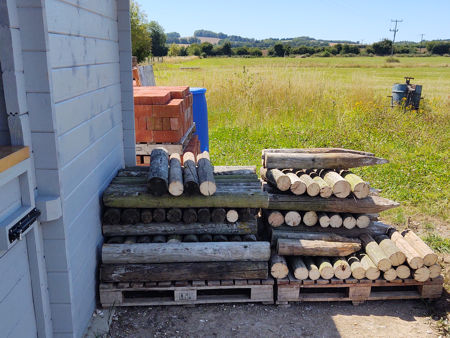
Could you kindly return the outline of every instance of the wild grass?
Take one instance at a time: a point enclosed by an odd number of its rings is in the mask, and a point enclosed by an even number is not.
[[[389,164],[355,170],[376,188],[382,189],[382,195],[402,203],[401,207],[384,214],[386,218],[397,225],[407,226],[411,219],[425,220],[438,223],[448,230],[449,190],[448,166],[450,143],[450,58],[440,57],[416,58],[402,58],[401,63],[387,64],[385,58],[356,57],[352,58],[222,58],[178,60],[155,64],[156,83],[160,85],[187,85],[207,88],[207,100],[209,111],[210,149],[213,162],[218,165],[222,164],[259,165],[261,149],[268,147],[345,147],[370,151],[390,160]],[[420,111],[406,111],[390,108],[391,87],[394,82],[404,82],[403,76],[415,77],[414,83],[422,84],[424,99]],[[189,67],[196,69],[179,69]]]

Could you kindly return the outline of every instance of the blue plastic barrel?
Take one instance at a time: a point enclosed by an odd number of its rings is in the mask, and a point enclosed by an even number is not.
[[[197,88],[193,87],[189,90],[193,95],[193,119],[196,125],[196,130],[195,134],[199,136],[198,137],[200,142],[200,149],[203,153],[203,151],[209,151],[209,145],[208,122],[208,115],[206,99],[205,95],[206,91],[206,88]]]
[[[392,88],[392,100],[394,104],[401,104],[403,98],[406,98],[407,94],[407,85],[405,84],[394,84]]]

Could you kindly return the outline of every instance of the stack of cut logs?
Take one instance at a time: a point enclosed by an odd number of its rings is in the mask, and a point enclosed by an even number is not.
[[[269,193],[269,208],[263,211],[263,216],[270,234],[273,251],[271,259],[271,275],[278,279],[290,276],[299,280],[311,279],[311,280],[336,278],[343,280],[351,278],[375,280],[381,278],[390,281],[411,277],[420,282],[440,276],[441,269],[437,261],[437,255],[416,235],[411,230],[401,234],[393,228],[377,221],[379,212],[398,206],[399,204],[378,196],[370,189],[369,184],[347,169],[357,167],[387,163],[387,160],[375,157],[372,153],[336,148],[318,149],[267,149],[262,152],[263,167],[261,169],[261,178],[265,181],[264,190]]]
[[[106,207],[103,216],[103,233],[106,239],[102,249],[102,264],[100,270],[100,278],[103,286],[107,283],[129,283],[142,287],[150,286],[157,282],[176,282],[175,286],[181,286],[190,281],[245,280],[268,279],[268,262],[270,258],[270,243],[258,241],[256,214],[259,209],[267,206],[267,193],[262,191],[254,168],[212,167],[208,153],[204,152],[197,157],[190,153],[169,155],[163,148],[152,150],[149,168],[139,167],[121,170],[104,193],[103,200]]]

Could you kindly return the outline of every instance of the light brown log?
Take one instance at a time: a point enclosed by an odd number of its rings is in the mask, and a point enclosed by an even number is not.
[[[191,152],[186,152],[183,156],[183,167],[184,167],[183,171],[184,191],[189,194],[194,194],[199,192],[199,180],[196,166],[195,155]]]
[[[197,161],[198,165],[198,171],[199,185],[200,193],[205,196],[210,196],[214,195],[217,189],[216,184],[214,177],[214,170],[212,165],[210,161],[209,152],[205,151],[198,155]]]
[[[120,209],[116,208],[110,208],[106,209],[103,215],[102,222],[103,224],[107,224],[112,225],[120,224],[121,218],[121,213]]]
[[[166,210],[162,208],[157,208],[153,210],[153,218],[154,222],[160,223],[165,221],[166,219]]]
[[[183,222],[186,224],[191,224],[197,222],[197,213],[195,209],[191,208],[187,208],[183,210]]]
[[[365,275],[367,279],[371,280],[375,280],[379,278],[380,274],[380,271],[374,263],[367,254],[361,254],[359,258],[360,258],[361,265],[362,265],[365,271]]]
[[[141,222],[144,224],[150,224],[152,221],[153,217],[152,210],[150,209],[142,209],[141,212]]]
[[[153,243],[166,243],[166,237],[163,235],[157,235],[153,237],[152,242]]]
[[[352,277],[356,279],[361,279],[365,278],[365,270],[360,261],[356,255],[353,255],[349,257],[347,261],[350,266],[351,272]]]
[[[331,261],[333,265],[334,273],[335,277],[342,280],[347,279],[351,276],[352,272],[350,266],[346,260],[345,258],[338,258],[336,257],[331,259]]]
[[[183,178],[183,174],[181,166],[181,159],[179,153],[173,153],[170,155],[169,166],[169,185],[168,189],[170,194],[173,196],[179,196],[183,194],[184,189]]]
[[[124,224],[135,224],[139,222],[140,218],[140,214],[138,209],[132,208],[126,208],[128,209],[123,209],[121,215],[121,223]]]
[[[367,234],[364,234],[360,236],[365,251],[376,266],[380,270],[384,272],[390,269],[392,265],[388,257],[371,236]]]
[[[330,224],[331,227],[334,228],[338,228],[342,226],[343,222],[341,215],[336,213],[331,213],[333,214],[329,214]]]
[[[286,261],[284,257],[274,254],[273,254],[270,259],[270,270],[272,277],[279,279],[284,278],[288,275],[289,271],[289,269]]]
[[[306,173],[303,171],[298,171],[296,174],[299,178],[305,185],[306,187],[306,194],[312,197],[317,196],[320,192],[320,185],[315,181]]]
[[[310,169],[309,168],[306,172],[313,180],[315,182],[319,185],[319,193],[320,197],[324,198],[328,198],[331,197],[332,193],[332,189],[314,170]]]
[[[308,275],[309,279],[314,280],[316,280],[320,278],[320,272],[318,267],[314,261],[313,258],[309,257],[305,256],[307,257],[303,257],[303,260],[307,269],[308,269]]]
[[[311,169],[317,168],[336,169],[342,169],[388,163],[388,161],[384,159],[359,154],[349,153],[316,153],[312,154],[304,153],[271,153],[265,152],[265,167],[270,169],[275,168]]]
[[[423,259],[424,265],[429,266],[436,264],[438,260],[438,257],[428,245],[411,230],[408,230],[402,233],[405,239],[414,249],[421,257]]]
[[[308,226],[312,226],[316,225],[318,221],[318,217],[316,212],[314,211],[309,211],[305,212],[302,218],[303,219],[303,223]]]
[[[423,282],[427,281],[430,277],[430,272],[428,268],[424,266],[422,266],[422,267],[415,270],[414,269],[413,276],[414,280],[418,281],[419,282]]]
[[[300,257],[293,256],[288,258],[288,262],[289,264],[290,270],[294,275],[296,279],[301,280],[307,279],[309,274],[308,270],[304,262],[301,257]]]
[[[428,267],[430,275],[429,277],[432,278],[436,278],[441,275],[441,270],[442,270],[440,265],[439,264],[435,264]]]
[[[318,267],[320,275],[323,279],[329,279],[333,278],[334,274],[334,270],[333,267],[328,258],[324,257],[317,257],[316,262],[316,264]]]
[[[237,210],[233,209],[229,209],[226,214],[226,218],[229,223],[234,223],[238,221],[239,216]]]
[[[282,255],[318,256],[340,256],[340,257],[349,255],[361,249],[361,244],[350,242],[335,242],[316,240],[307,240],[299,239],[301,240],[289,239],[278,239],[277,246],[277,254]]]
[[[340,176],[337,172],[330,170],[321,170],[320,175],[324,180],[332,189],[333,194],[337,197],[340,198],[345,198],[350,195],[351,191],[351,188],[350,183]]]
[[[178,223],[182,220],[183,216],[183,211],[179,208],[171,208],[167,211],[166,215],[167,221],[173,223]]]
[[[201,223],[209,223],[211,219],[211,214],[209,209],[207,208],[200,208],[199,210],[198,208],[197,214],[198,222]]]
[[[397,247],[393,241],[389,239],[386,235],[376,236],[375,239],[380,247],[384,252],[391,262],[392,266],[398,266],[404,263],[406,259],[406,257],[404,253]]]
[[[407,265],[403,264],[396,267],[396,271],[398,278],[402,279],[406,279],[410,277],[411,273],[411,271],[409,267]]]
[[[169,168],[169,155],[166,149],[162,148],[157,148],[152,150],[150,163],[147,180],[147,186],[150,193],[156,196],[160,196],[168,192]]]
[[[286,213],[284,217],[284,223],[292,227],[298,226],[301,222],[302,218],[299,212],[295,211],[290,211]]]
[[[319,224],[322,228],[326,228],[330,226],[330,218],[326,213],[320,212],[322,213],[318,213],[318,216]]]
[[[397,278],[397,276],[396,269],[392,267],[391,268],[384,272],[383,273],[383,278],[388,281],[391,281]]]
[[[273,186],[277,188],[281,191],[288,191],[291,185],[291,181],[289,177],[280,170],[278,169],[271,169],[261,168],[260,172],[261,174],[261,178],[265,181],[269,183]]]
[[[419,253],[413,248],[399,232],[394,230],[389,230],[388,235],[398,248],[403,252],[406,257],[406,261],[407,261],[409,266],[413,269],[420,269],[423,265],[423,260]]]
[[[182,236],[178,235],[171,235],[167,237],[167,243],[180,243],[182,240]]]
[[[185,235],[183,238],[183,242],[199,242],[198,236],[193,234],[188,234],[190,235]]]
[[[291,185],[289,190],[295,195],[301,195],[305,193],[307,188],[305,183],[295,174],[291,172],[285,174],[289,177],[289,178],[291,182]]]
[[[355,197],[359,199],[365,198],[369,195],[370,191],[370,187],[368,183],[362,180],[360,177],[353,173],[349,171],[342,171],[341,170],[340,175],[350,183],[351,189],[352,192]]]
[[[347,213],[343,215],[343,222],[342,224],[344,228],[349,229],[353,229],[356,225],[356,218],[351,214],[349,214]]]
[[[278,211],[270,211],[268,215],[268,222],[272,227],[276,227],[281,226],[284,222],[284,217],[282,213]]]
[[[357,215],[356,222],[356,226],[359,228],[367,228],[370,224],[370,218],[368,215],[364,215],[365,214],[361,215]]]
[[[225,222],[226,216],[226,210],[223,208],[214,208],[211,213],[211,221],[215,223],[221,223]]]

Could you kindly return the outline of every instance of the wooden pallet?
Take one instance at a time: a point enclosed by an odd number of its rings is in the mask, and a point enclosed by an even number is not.
[[[228,280],[206,281],[166,282],[138,283],[100,283],[100,301],[103,307],[122,306],[176,305],[183,305],[229,303],[241,303],[260,302],[266,304],[274,304],[274,280],[270,278],[265,280]]]
[[[342,280],[336,279],[328,280],[320,279],[315,281],[309,280],[300,281],[291,275],[283,279],[278,279],[276,285],[276,304],[283,305],[289,302],[336,301],[351,301],[355,306],[369,300],[419,299],[430,298],[439,298],[443,289],[443,276],[423,282],[418,282],[413,279],[398,279],[390,282],[382,279],[373,281],[365,279],[360,280],[354,279]]]

